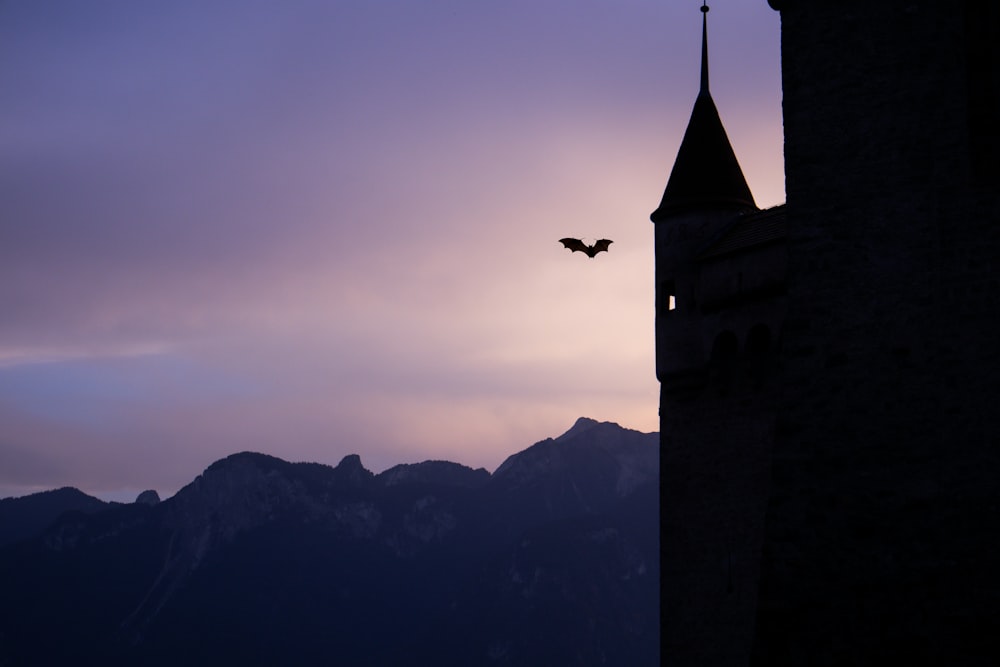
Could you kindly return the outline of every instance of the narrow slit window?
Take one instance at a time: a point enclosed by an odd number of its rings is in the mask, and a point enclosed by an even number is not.
[[[661,314],[671,311],[676,310],[676,290],[674,280],[668,280],[661,283]]]

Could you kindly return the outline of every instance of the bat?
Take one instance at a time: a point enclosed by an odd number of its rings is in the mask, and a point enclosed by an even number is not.
[[[565,247],[573,252],[579,251],[584,253],[590,258],[594,258],[596,254],[602,251],[608,252],[609,246],[613,241],[606,239],[597,240],[593,245],[588,245],[579,239],[566,237],[559,240]]]

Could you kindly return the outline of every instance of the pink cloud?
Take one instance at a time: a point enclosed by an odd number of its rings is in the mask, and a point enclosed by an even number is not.
[[[0,402],[0,469],[13,470],[0,484],[69,484],[106,489],[137,483],[170,491],[216,458],[242,448],[331,463],[352,452],[376,470],[406,459],[443,458],[489,468],[538,439],[559,434],[583,414],[647,431],[656,428],[656,387],[652,369],[652,226],[647,217],[658,201],[694,99],[700,13],[638,0],[604,6],[519,1],[500,3],[324,3],[172,3],[154,10],[123,2],[84,10],[69,3],[54,21],[25,6],[2,9],[0,85],[11,92],[0,126],[0,198],[4,203],[0,253]],[[712,11],[713,92],[760,205],[783,199],[776,14],[762,3]],[[85,361],[95,387],[128,378],[129,397],[66,394],[71,370]],[[613,238],[612,250],[593,261],[567,252],[556,241],[565,235]],[[22,383],[37,381],[56,398],[42,412],[28,410]],[[28,371],[41,363],[58,371],[43,382]]]

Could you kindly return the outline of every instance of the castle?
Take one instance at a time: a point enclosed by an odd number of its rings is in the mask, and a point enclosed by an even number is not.
[[[654,212],[656,277],[656,372],[661,385],[661,551],[662,649],[665,665],[732,665],[997,664],[1000,659],[1000,570],[994,544],[1000,541],[1000,88],[1000,6],[987,0],[837,0],[769,0],[781,19],[786,205],[758,210],[709,92],[707,33],[703,19],[702,84],[660,204]]]

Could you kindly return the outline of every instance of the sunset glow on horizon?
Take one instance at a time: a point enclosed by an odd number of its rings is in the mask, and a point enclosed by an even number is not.
[[[83,3],[47,0],[0,5],[0,303],[0,498],[70,485],[100,497],[123,499],[149,487],[168,497],[217,459],[242,450],[333,465],[354,452],[371,471],[436,458],[493,471],[506,457],[568,429],[580,415],[646,432],[659,428],[653,346],[653,228],[648,215],[657,206],[697,93],[701,30],[700,2],[525,0],[486,3],[323,0],[141,3],[113,0]],[[762,1],[716,0],[708,19],[712,94],[759,207],[784,202],[778,14]],[[591,259],[558,244],[564,236],[614,239],[610,250]]]

